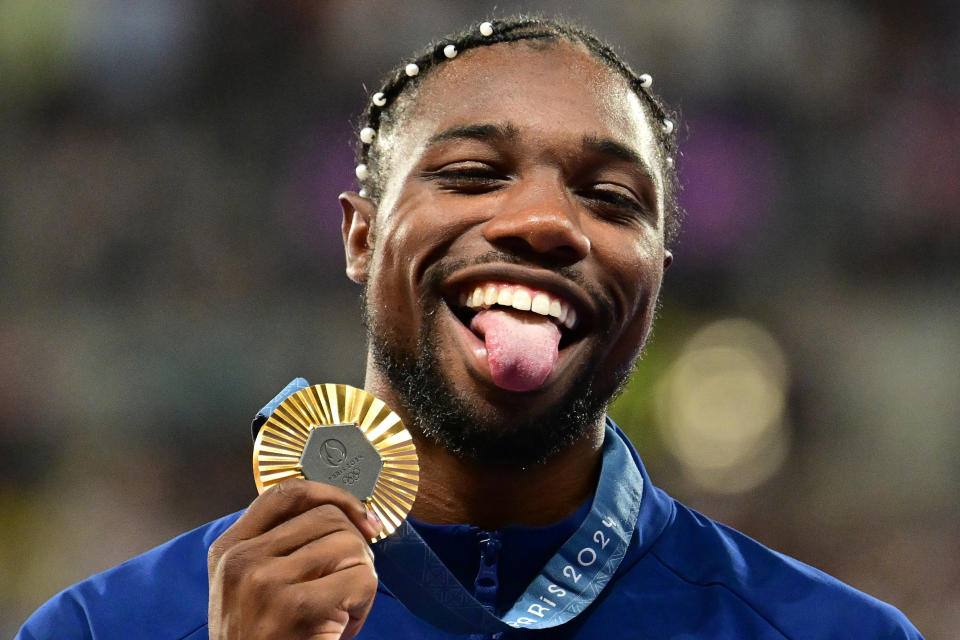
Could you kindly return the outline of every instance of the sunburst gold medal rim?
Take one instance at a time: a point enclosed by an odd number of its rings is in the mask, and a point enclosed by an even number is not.
[[[348,385],[326,383],[311,386],[296,392],[281,402],[261,428],[253,446],[253,471],[258,493],[262,493],[271,486],[289,478],[304,477],[300,467],[300,458],[312,430],[338,424],[355,423],[381,456],[383,465],[370,499],[364,505],[373,511],[384,525],[383,531],[374,541],[382,539],[396,531],[411,509],[417,494],[419,479],[419,462],[412,438],[399,417],[385,403],[366,391]]]

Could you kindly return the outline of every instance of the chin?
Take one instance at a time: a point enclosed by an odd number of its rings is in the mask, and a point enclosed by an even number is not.
[[[383,334],[378,337],[371,334],[371,352],[374,365],[397,392],[407,418],[406,423],[413,433],[437,444],[457,456],[490,466],[529,466],[545,462],[592,431],[602,419],[612,394],[594,393],[590,373],[593,367],[583,366],[579,376],[570,371],[571,381],[564,385],[561,380],[534,392],[510,392],[476,379],[457,384],[448,374],[436,356],[438,349],[433,340],[422,340],[415,354],[397,350]]]

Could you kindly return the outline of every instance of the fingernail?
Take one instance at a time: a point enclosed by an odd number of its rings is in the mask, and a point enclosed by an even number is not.
[[[383,528],[383,524],[371,508],[365,506],[366,518],[375,528],[378,531]]]

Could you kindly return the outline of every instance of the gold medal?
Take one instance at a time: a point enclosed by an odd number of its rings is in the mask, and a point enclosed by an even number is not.
[[[319,384],[297,391],[280,403],[259,431],[253,447],[253,470],[258,493],[287,478],[299,477],[322,482],[345,489],[363,501],[379,518],[384,526],[381,539],[394,532],[408,514],[416,497],[419,478],[419,465],[414,443],[398,415],[380,400],[363,390],[340,384]]]

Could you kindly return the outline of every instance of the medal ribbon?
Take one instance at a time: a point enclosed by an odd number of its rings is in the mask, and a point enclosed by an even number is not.
[[[601,476],[591,509],[578,529],[561,547],[504,616],[495,616],[467,591],[433,552],[409,523],[404,521],[393,535],[378,543],[375,548],[375,566],[381,581],[411,612],[438,628],[455,633],[494,633],[512,627],[538,629],[557,626],[569,621],[588,607],[608,583],[623,559],[636,526],[642,492],[643,481],[626,445],[609,424],[605,433]]]
[[[614,575],[624,557],[636,527],[643,487],[643,480],[626,444],[608,422],[602,452],[602,467],[598,486],[590,511],[575,533],[563,544],[504,616],[496,616],[486,608],[459,582],[407,521],[402,522],[394,534],[379,542],[375,548],[375,566],[381,582],[414,614],[435,627],[454,633],[493,633],[511,628],[543,629],[564,624],[589,607]],[[267,417],[282,399],[305,385],[306,380],[296,379],[257,415]]]

